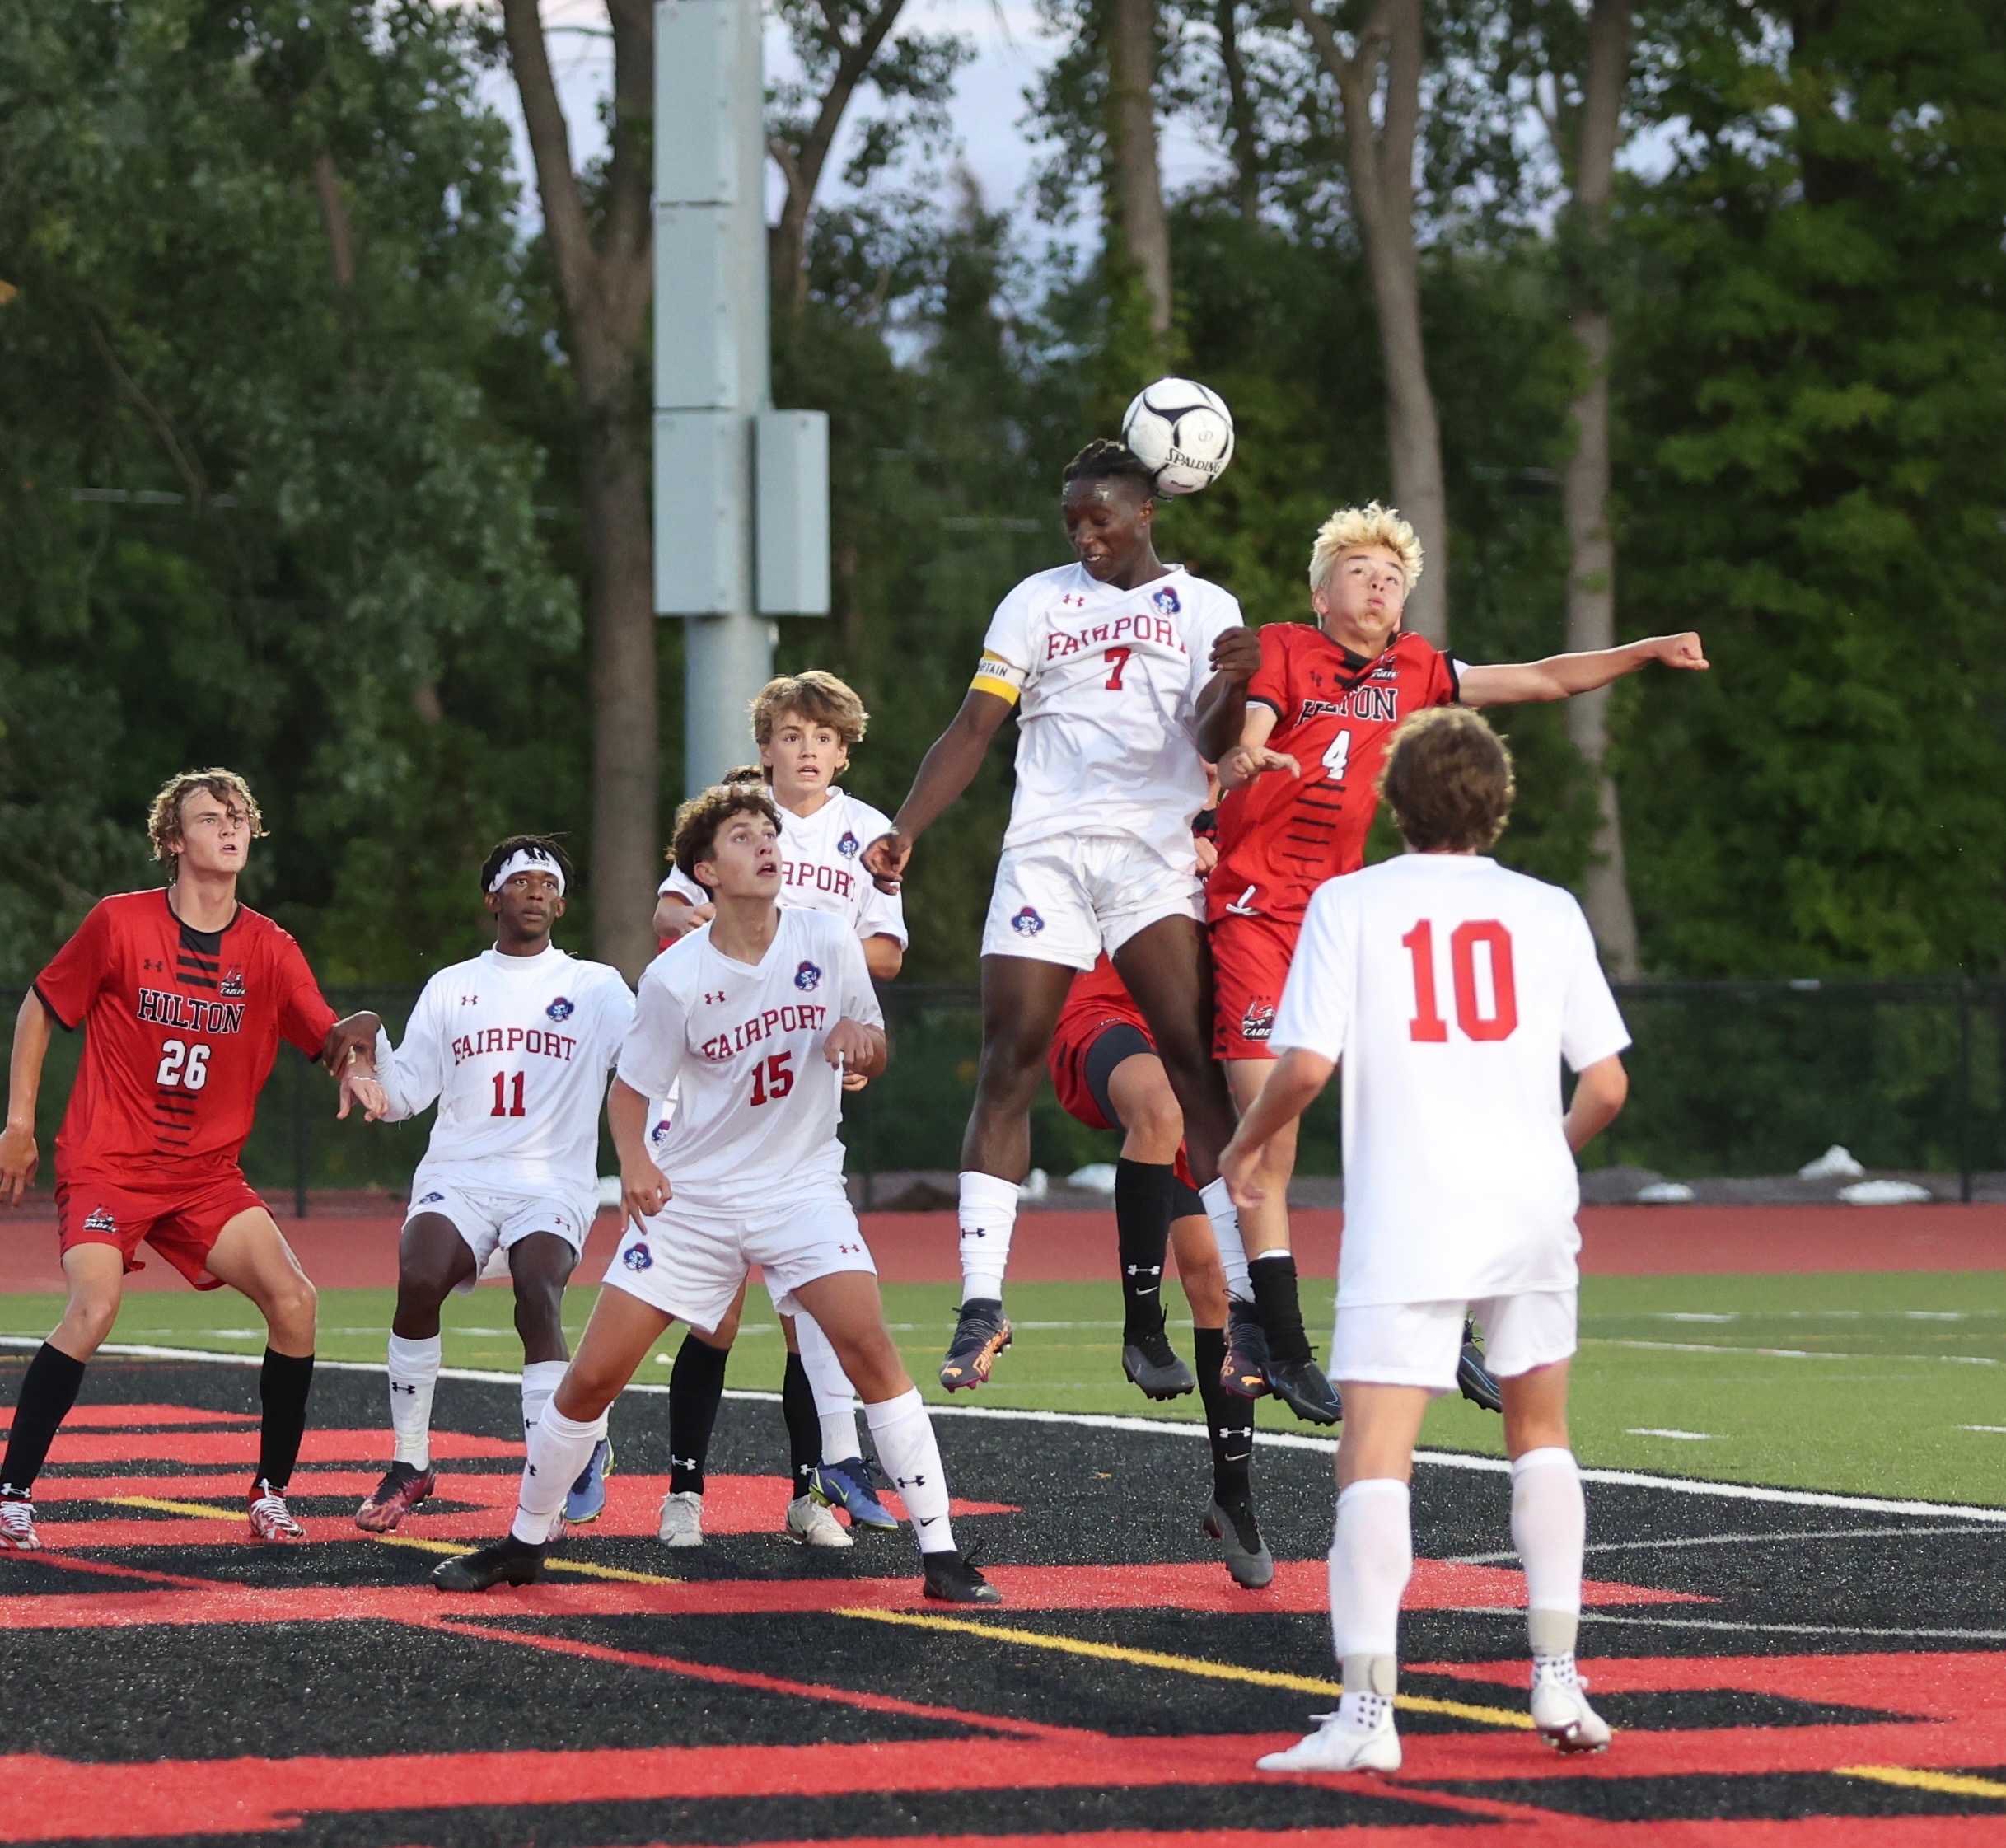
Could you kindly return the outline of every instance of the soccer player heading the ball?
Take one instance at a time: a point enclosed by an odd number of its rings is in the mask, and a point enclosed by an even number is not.
[[[771,795],[758,784],[716,785],[682,806],[675,830],[676,864],[709,895],[715,917],[662,953],[644,973],[608,1105],[629,1224],[576,1354],[531,1438],[512,1533],[498,1543],[443,1563],[433,1575],[442,1590],[472,1591],[535,1579],[571,1483],[604,1434],[608,1408],[674,1320],[709,1332],[727,1316],[752,1264],[760,1265],[783,1312],[805,1308],[821,1326],[861,1397],[879,1457],[897,1485],[921,1549],[926,1596],[957,1602],[998,1602],[998,1594],[954,1546],[947,1486],[930,1420],[886,1330],[873,1262],[843,1189],[843,1148],[836,1135],[842,1075],[881,1072],[886,1054],[881,1015],[857,935],[844,918],[780,903],[779,824]],[[680,1088],[669,1132],[650,1150],[651,1102]]]
[[[1083,449],[1064,470],[1061,510],[1076,563],[1031,576],[1003,598],[990,623],[973,684],[952,723],[930,749],[890,830],[865,849],[864,865],[886,889],[896,889],[918,838],[965,791],[1006,716],[1019,709],[1015,796],[981,943],[983,1038],[976,1097],[962,1146],[959,1207],[963,1289],[959,1324],[940,1375],[949,1389],[980,1386],[1011,1336],[1001,1297],[1020,1186],[1030,1163],[1029,1109],[1072,978],[1106,952],[1144,1019],[1183,1117],[1189,1163],[1212,1223],[1230,1291],[1243,1305],[1232,1321],[1228,1348],[1252,1336],[1263,1354],[1237,1356],[1302,1416],[1332,1423],[1338,1409],[1303,1336],[1292,1261],[1282,1257],[1251,1288],[1232,1204],[1216,1168],[1234,1122],[1223,1076],[1209,1055],[1213,989],[1191,823],[1207,797],[1206,760],[1241,737],[1246,686],[1261,654],[1231,594],[1156,555],[1154,475],[1124,446],[1103,440]]]
[[[1564,1752],[1598,1749],[1611,1734],[1586,1700],[1573,1666],[1585,1541],[1585,1502],[1566,1424],[1569,1361],[1576,1347],[1578,1184],[1574,1155],[1617,1116],[1628,1092],[1620,1053],[1630,1043],[1580,906],[1568,892],[1503,868],[1485,855],[1508,819],[1513,789],[1508,754],[1480,715],[1448,709],[1405,720],[1386,755],[1382,787],[1408,847],[1405,856],[1321,886],[1312,898],[1271,1035],[1279,1060],[1221,1163],[1237,1199],[1259,1205],[1263,1149],[1312,1102],[1341,1064],[1345,1209],[1330,1365],[1346,1402],[1329,1576],[1334,1636],[1344,1687],[1339,1710],[1298,1746],[1259,1761],[1264,1770],[1396,1771],[1402,1756],[1393,1723],[1399,1607],[1413,1565],[1409,1489],[1412,1452],[1429,1398],[1454,1387],[1466,1310],[1477,1308],[1502,1387],[1513,1541],[1527,1578],[1533,1724]],[[1579,1075],[1571,1106],[1562,1111],[1561,1061]]]

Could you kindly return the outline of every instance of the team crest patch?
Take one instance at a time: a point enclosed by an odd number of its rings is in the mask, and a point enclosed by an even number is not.
[[[116,1233],[118,1229],[115,1217],[110,1210],[101,1207],[94,1209],[87,1215],[83,1223],[83,1228],[89,1231]]]
[[[1045,928],[1045,922],[1039,913],[1027,904],[1010,920],[1012,929],[1020,935],[1028,938],[1036,935]]]
[[[1155,592],[1151,600],[1153,608],[1165,615],[1174,615],[1181,611],[1181,601],[1174,588],[1166,587]]]
[[[246,992],[244,972],[241,966],[233,966],[222,972],[220,979],[219,993],[223,999],[244,999]]]
[[[442,1202],[445,1197],[442,1192],[435,1190],[428,1193],[420,1198],[417,1204],[420,1205],[423,1205]]]
[[[816,989],[822,978],[822,971],[811,961],[804,960],[798,966],[793,979],[797,988],[804,991],[811,991]]]
[[[575,1011],[575,1004],[568,998],[559,997],[553,1001],[545,1010],[548,1018],[555,1022],[562,1022],[568,1018]]]
[[[1277,1009],[1274,1003],[1264,1000],[1256,1000],[1249,1004],[1241,1023],[1241,1036],[1251,1041],[1265,1043],[1272,1033]]]
[[[638,1242],[630,1246],[621,1254],[622,1262],[629,1269],[638,1273],[651,1268],[652,1264],[652,1251],[644,1242]]]
[[[650,1144],[658,1146],[666,1140],[671,1132],[671,1125],[670,1120],[665,1118],[659,1120],[653,1125],[649,1133]]]
[[[847,858],[853,858],[859,853],[861,844],[853,832],[846,831],[837,843],[837,852]]]

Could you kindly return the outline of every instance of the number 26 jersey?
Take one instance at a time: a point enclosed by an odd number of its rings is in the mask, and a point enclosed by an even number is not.
[[[840,1018],[880,1027],[883,1018],[858,938],[844,920],[827,912],[781,905],[774,937],[759,965],[745,964],[715,948],[708,922],[662,952],[643,974],[633,1022],[619,1058],[619,1078],[646,1097],[662,1097],[680,1086],[675,1118],[659,1130],[651,1153],[671,1186],[672,1200],[707,1214],[738,1216],[840,1191],[844,1150],[838,1136],[841,1074],[824,1057],[828,1033]]]

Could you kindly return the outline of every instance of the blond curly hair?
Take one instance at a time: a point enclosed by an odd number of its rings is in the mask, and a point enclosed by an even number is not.
[[[1394,508],[1386,508],[1376,501],[1362,507],[1337,508],[1318,529],[1309,563],[1309,582],[1313,592],[1323,590],[1339,558],[1346,552],[1366,547],[1382,548],[1395,555],[1403,568],[1405,590],[1410,593],[1424,569],[1424,550],[1413,526]]]
[[[247,817],[252,838],[264,838],[266,832],[259,806],[245,778],[232,770],[216,767],[180,772],[163,784],[152,801],[147,828],[155,859],[172,868],[179,858],[173,849],[183,843],[181,810],[185,798],[197,790],[205,791],[221,802],[240,808]]]

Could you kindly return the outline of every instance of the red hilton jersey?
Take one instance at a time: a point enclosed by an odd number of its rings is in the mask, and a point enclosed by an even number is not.
[[[1275,622],[1260,629],[1261,663],[1248,685],[1248,699],[1270,706],[1279,716],[1268,746],[1297,758],[1302,774],[1270,770],[1225,796],[1218,809],[1219,859],[1208,885],[1208,919],[1252,914],[1299,924],[1311,895],[1326,879],[1359,868],[1377,800],[1374,784],[1388,739],[1401,719],[1423,709],[1455,703],[1457,674],[1452,661],[1418,635],[1401,632],[1375,660],[1363,661],[1312,625]]]
[[[264,916],[243,906],[221,933],[194,932],[173,915],[164,888],[110,896],[99,903],[35,982],[38,995],[66,1030],[87,1027],[82,1059],[55,1148],[58,1176],[138,1171],[132,1184],[161,1187],[234,1167],[252,1125],[257,1096],[271,1070],[281,1034],[310,1055],[317,1055],[335,1018],[293,937]]]

